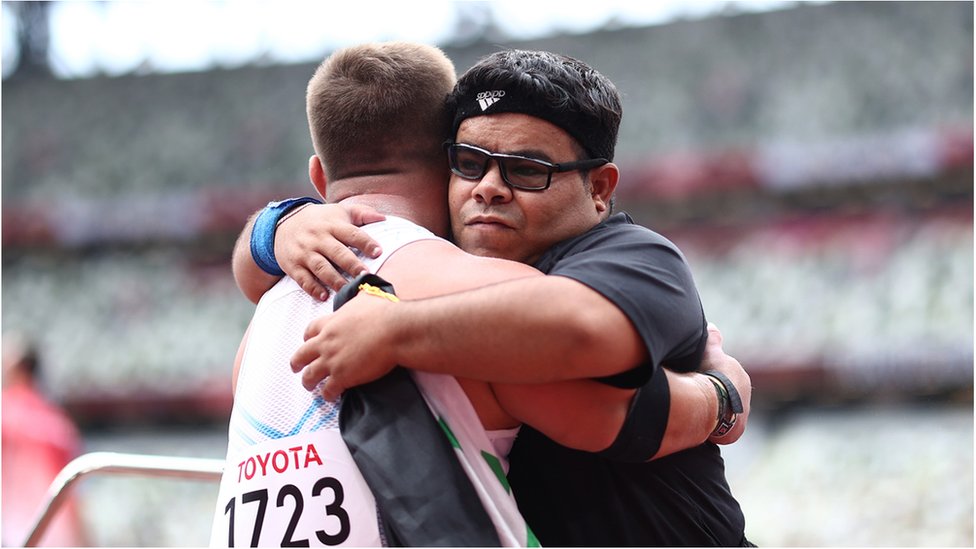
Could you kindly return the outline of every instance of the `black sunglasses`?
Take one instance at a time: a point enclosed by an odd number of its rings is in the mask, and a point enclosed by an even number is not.
[[[452,172],[462,178],[470,180],[480,180],[488,172],[490,160],[493,159],[498,163],[501,175],[505,183],[514,188],[530,191],[541,191],[549,188],[553,173],[592,169],[608,163],[607,159],[597,158],[557,164],[537,159],[515,155],[496,153],[471,145],[447,141],[443,143],[448,153],[450,167]]]

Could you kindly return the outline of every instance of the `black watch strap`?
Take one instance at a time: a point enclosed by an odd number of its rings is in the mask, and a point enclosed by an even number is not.
[[[743,412],[743,407],[740,395],[732,381],[724,374],[716,370],[709,370],[702,373],[718,380],[723,386],[728,394],[729,400],[731,406],[732,412],[737,414]]]

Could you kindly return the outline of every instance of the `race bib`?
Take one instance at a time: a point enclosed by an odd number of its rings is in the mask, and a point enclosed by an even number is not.
[[[246,451],[229,457],[221,485],[219,500],[212,533],[211,546],[242,547],[275,546],[286,547],[335,546],[381,546],[375,501],[337,430],[324,430],[270,441],[248,447]]]

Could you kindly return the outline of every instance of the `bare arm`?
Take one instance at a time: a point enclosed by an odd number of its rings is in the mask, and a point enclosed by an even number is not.
[[[232,259],[232,271],[236,282],[240,290],[251,302],[256,303],[260,300],[261,296],[278,281],[279,277],[268,274],[261,270],[253,260],[250,249],[250,240],[255,218],[259,212],[255,212],[249,218],[242,232],[235,243]]]
[[[705,442],[717,425],[718,398],[713,386],[706,376],[695,373],[682,374],[664,370],[668,378],[670,397],[670,405],[667,425],[660,447],[653,457],[655,459],[697,446]]]
[[[499,283],[479,290],[419,301],[394,303],[379,299],[353,299],[336,314],[313,321],[306,332],[307,340],[293,360],[293,370],[306,365],[302,383],[313,389],[327,373],[332,374],[321,387],[324,398],[335,399],[345,388],[375,379],[397,364],[468,378],[540,384],[493,383],[494,393],[505,412],[539,430],[562,445],[586,451],[602,451],[615,440],[628,413],[633,390],[623,390],[585,379],[623,371],[644,360],[644,347],[628,319],[613,304],[585,286],[567,278],[539,276]],[[700,445],[714,428],[718,399],[708,379],[685,376],[686,383],[675,384],[675,397],[681,406],[683,422],[674,424],[668,436],[667,453]],[[419,307],[420,322],[410,318],[410,307],[433,305],[442,325],[431,324],[430,311]],[[398,335],[395,326],[408,327]],[[344,322],[332,323],[341,316]],[[406,318],[398,315],[406,309]]]
[[[292,367],[296,372],[304,368],[303,383],[311,389],[328,375],[322,391],[326,398],[336,398],[344,389],[377,379],[396,365],[492,382],[537,383],[604,376],[627,370],[646,359],[646,349],[627,317],[603,296],[580,283],[562,276],[540,276],[505,282],[459,294],[394,304],[380,300],[354,300],[336,314],[312,322],[306,331],[306,341],[293,356]],[[358,328],[365,325],[372,326],[368,334]]]
[[[607,449],[617,437],[630,409],[635,390],[621,389],[593,381],[571,380],[545,384],[492,384],[499,401],[508,413],[522,422],[531,425],[559,444],[582,451],[597,452]],[[670,394],[670,408],[666,431],[654,459],[660,458],[704,443],[715,428],[718,405],[716,392],[707,377],[697,373],[683,374],[661,370],[668,378]]]
[[[494,391],[503,407],[517,419],[536,428],[558,443],[575,449],[596,452],[608,448],[617,437],[630,409],[631,401],[635,391],[619,389],[591,381],[575,380],[548,384],[493,384]],[[719,370],[731,379],[741,394],[744,409],[732,431],[721,437],[711,436],[717,425],[718,397],[710,378],[698,373],[677,373],[666,370],[660,372],[667,376],[670,395],[670,404],[666,430],[653,460],[702,444],[707,440],[719,444],[730,444],[738,440],[745,430],[751,404],[751,383],[748,375],[737,360],[723,352],[722,335],[716,327],[709,325],[709,335],[701,370]]]
[[[561,445],[583,451],[598,452],[610,446],[616,438],[627,416],[635,390],[620,389],[590,380],[570,380],[543,384],[491,384],[494,392],[503,408],[520,422],[530,425]]]

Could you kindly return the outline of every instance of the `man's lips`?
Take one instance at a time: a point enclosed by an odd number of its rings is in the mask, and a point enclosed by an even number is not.
[[[470,226],[484,227],[487,228],[496,227],[511,228],[511,225],[505,220],[499,217],[482,215],[478,215],[470,218],[465,222],[465,225]]]

